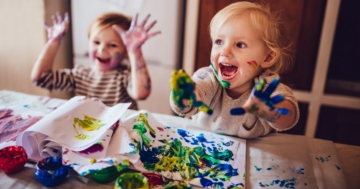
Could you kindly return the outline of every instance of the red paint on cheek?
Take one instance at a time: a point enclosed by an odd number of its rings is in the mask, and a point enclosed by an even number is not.
[[[257,69],[258,69],[259,66],[258,66],[257,62],[253,60],[254,61],[250,61],[246,63],[249,64],[252,68]]]

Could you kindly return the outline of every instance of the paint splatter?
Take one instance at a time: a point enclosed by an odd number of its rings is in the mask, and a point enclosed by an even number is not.
[[[300,169],[292,168],[291,167],[291,171],[297,174],[305,174],[304,169],[305,168],[298,168]]]
[[[187,181],[186,180],[198,179],[203,187],[216,187],[223,188],[224,184],[223,182],[230,180],[231,177],[238,175],[237,169],[232,167],[233,166],[225,162],[228,162],[234,158],[232,151],[227,149],[223,151],[219,151],[214,144],[212,147],[208,147],[204,144],[213,144],[214,142],[206,138],[202,133],[196,136],[185,131],[186,130],[168,127],[164,127],[164,130],[169,130],[166,132],[173,132],[179,134],[179,138],[174,138],[173,140],[163,139],[157,140],[164,145],[151,146],[149,138],[145,134],[147,133],[147,129],[142,122],[146,120],[136,119],[133,128],[133,129],[138,131],[141,141],[134,140],[136,149],[140,156],[140,160],[146,170],[161,174],[167,178],[174,178],[176,174],[181,176],[181,180]],[[183,144],[183,142],[195,145],[198,145],[195,147],[190,147]]]
[[[317,160],[322,163],[323,163],[327,162],[331,160],[331,156],[330,155],[326,157],[325,158],[321,156],[316,157],[316,161]]]
[[[255,165],[254,168],[255,166],[256,171],[259,171],[263,168],[260,168]]]
[[[257,70],[259,67],[257,63],[255,62],[257,61],[252,60],[254,61],[250,61],[246,63],[249,64],[253,69]]]
[[[90,158],[89,160],[90,164],[93,164],[97,162],[98,161],[94,158]]]
[[[97,152],[101,152],[105,149],[104,148],[101,142],[97,143],[86,149],[78,152],[81,154],[87,154],[87,155]]]
[[[5,142],[11,141],[15,141],[18,135],[37,122],[41,119],[42,119],[42,116],[35,116],[37,117],[28,116],[27,118],[23,118],[19,113],[19,115],[15,115],[13,114],[13,110],[9,109],[4,109],[0,110],[0,143]]]
[[[80,140],[85,140],[91,138],[91,136],[87,135],[76,129],[76,125],[83,130],[88,131],[95,131],[99,129],[105,125],[102,121],[95,118],[89,117],[91,116],[84,115],[84,119],[82,120],[78,118],[75,117],[74,120],[73,127],[77,134],[75,137],[76,138]]]
[[[271,170],[275,170],[279,169],[280,166],[278,165],[274,166],[271,167],[265,169],[270,171]]]
[[[341,168],[337,165],[334,166],[339,170],[341,170]]]
[[[262,187],[270,187],[279,185],[277,186],[281,188],[286,188],[295,189],[296,181],[298,179],[294,178],[289,178],[291,179],[286,179],[282,180],[278,179],[274,180],[270,183],[269,184],[265,184],[261,182],[259,182],[259,186]]]
[[[243,183],[236,183],[238,184],[231,183],[233,184],[229,185],[228,189],[244,189],[245,188]]]

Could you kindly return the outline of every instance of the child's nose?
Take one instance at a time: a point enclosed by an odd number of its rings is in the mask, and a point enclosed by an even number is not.
[[[220,55],[222,56],[227,57],[231,56],[231,49],[225,46],[225,47],[222,48]]]
[[[98,53],[103,53],[105,50],[105,46],[104,45],[100,45],[97,50]]]

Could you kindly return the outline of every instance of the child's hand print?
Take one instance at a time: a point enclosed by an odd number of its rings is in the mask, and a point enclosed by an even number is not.
[[[182,109],[186,108],[187,107],[196,107],[200,110],[210,115],[214,112],[209,107],[202,102],[196,100],[196,96],[194,92],[195,90],[195,84],[184,70],[180,69],[182,70],[172,72],[172,77],[170,81],[171,88],[172,92],[172,98],[176,106],[177,106]]]
[[[283,115],[290,115],[290,110],[283,108],[276,108],[275,105],[284,100],[283,95],[277,95],[271,98],[270,96],[279,84],[279,79],[277,76],[264,90],[266,82],[265,79],[261,79],[260,81],[256,83],[254,88],[253,93],[249,98],[243,107],[234,108],[229,112],[233,115],[242,115],[247,112],[258,116],[271,122],[272,122],[279,118]]]

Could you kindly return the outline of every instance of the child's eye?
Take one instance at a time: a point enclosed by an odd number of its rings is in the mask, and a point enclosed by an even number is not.
[[[239,48],[245,48],[246,46],[244,43],[240,42],[239,42],[235,45]]]
[[[110,47],[115,48],[119,46],[116,44],[110,44]]]
[[[214,43],[218,45],[222,45],[223,43],[223,41],[219,39],[215,40]]]
[[[101,43],[98,41],[93,41],[94,44],[99,45]]]

